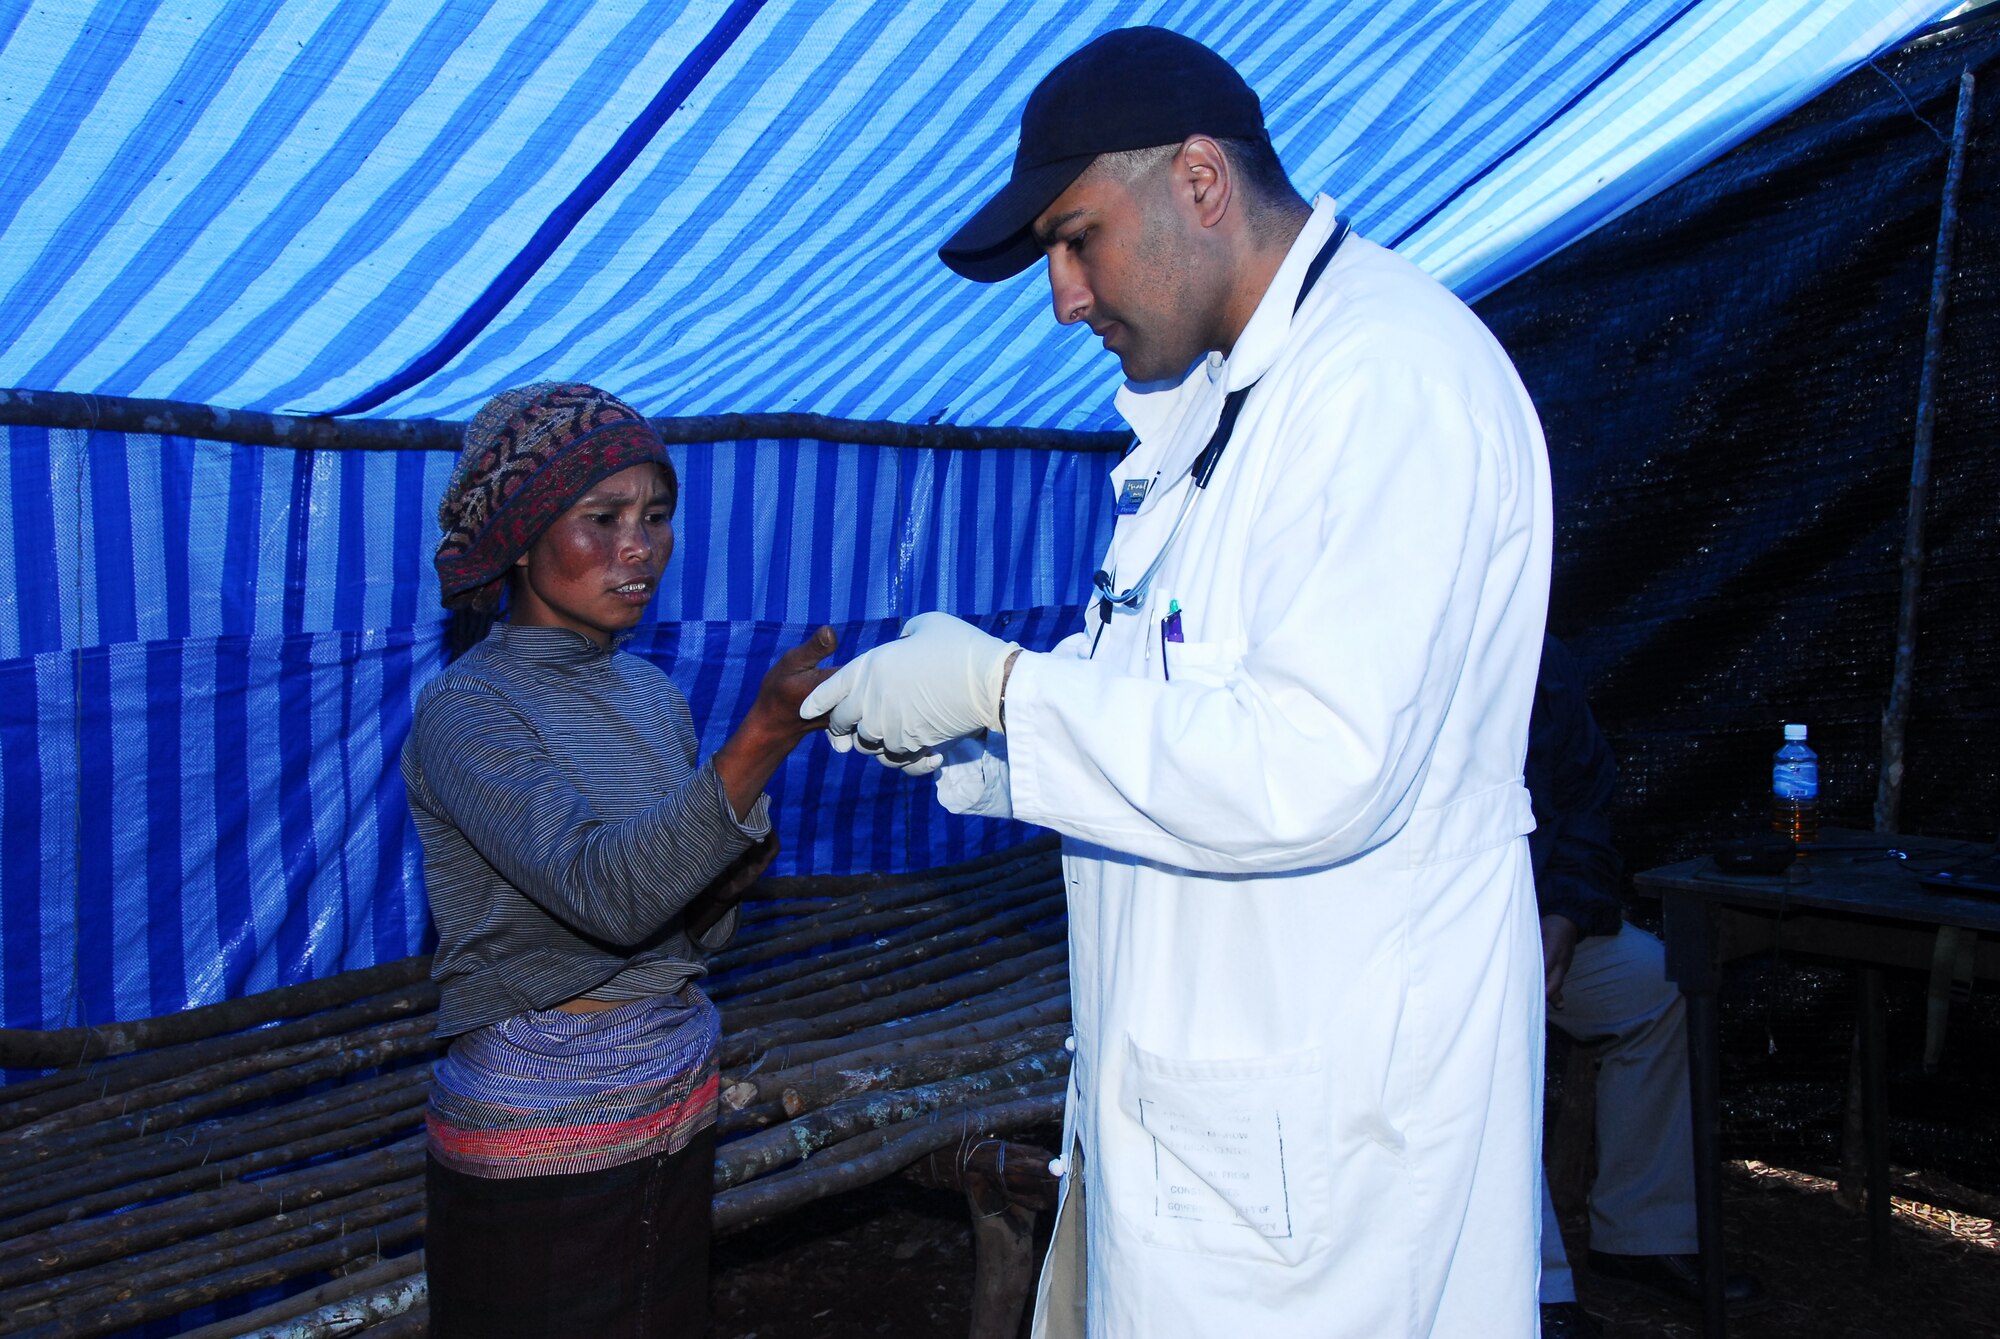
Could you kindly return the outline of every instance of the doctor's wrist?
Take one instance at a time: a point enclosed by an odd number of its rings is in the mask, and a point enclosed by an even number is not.
[[[1007,689],[1016,663],[1022,653],[1022,648],[1015,647],[1009,655],[1003,669],[997,713],[1000,732],[1005,734],[1006,726],[1006,699]]]

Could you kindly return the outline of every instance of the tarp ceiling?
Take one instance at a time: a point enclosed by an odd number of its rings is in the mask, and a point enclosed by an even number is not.
[[[1039,275],[984,289],[952,277],[932,257],[939,238],[1004,176],[1021,102],[1053,61],[1103,29],[1153,22],[1195,35],[1233,59],[1263,96],[1274,139],[1300,187],[1336,191],[1364,233],[1392,244],[1469,297],[1487,291],[1700,165],[1951,7],[1951,0],[1301,0],[1290,3],[1022,3],[1018,0],[538,0],[99,0],[0,0],[0,385],[319,412],[362,396],[376,415],[463,417],[495,389],[543,377],[583,377],[620,390],[655,415],[791,409],[895,421],[1109,427],[1113,364],[1087,335],[1053,326]],[[439,370],[397,378],[430,353]]]

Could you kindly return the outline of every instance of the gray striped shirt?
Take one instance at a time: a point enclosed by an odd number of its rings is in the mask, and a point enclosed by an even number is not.
[[[437,1032],[447,1037],[582,995],[617,1000],[673,992],[705,970],[679,916],[682,908],[769,828],[768,796],[760,796],[745,822],[736,820],[712,764],[697,765],[697,739],[684,694],[657,666],[564,629],[501,624],[422,691],[401,765],[423,849],[426,885],[440,940],[432,973],[442,989]],[[735,929],[733,912],[703,938],[700,949],[718,949]]]

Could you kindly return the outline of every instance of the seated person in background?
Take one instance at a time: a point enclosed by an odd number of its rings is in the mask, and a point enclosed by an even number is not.
[[[735,928],[735,904],[777,850],[763,787],[796,743],[815,728],[797,709],[827,672],[813,668],[835,645],[827,627],[778,660],[741,725],[704,765],[685,696],[661,670],[615,644],[641,620],[672,551],[676,479],[659,436],[637,411],[589,385],[539,384],[499,394],[476,417],[441,506],[437,564],[445,606],[492,608],[505,589],[507,618],[423,690],[402,761],[439,940],[432,973],[442,989],[437,1031],[451,1043],[435,1072],[428,1111],[427,1238],[431,1333],[443,1339],[504,1335],[620,1339],[704,1334],[719,1017],[695,981]]]
[[[1579,1042],[1605,1042],[1596,1091],[1596,1173],[1590,1196],[1590,1272],[1611,1286],[1630,1286],[1682,1300],[1700,1300],[1684,1006],[1677,988],[1664,977],[1664,948],[1657,938],[1622,922],[1619,888],[1622,864],[1610,840],[1609,808],[1617,777],[1611,753],[1592,716],[1577,670],[1565,647],[1546,637],[1531,718],[1525,773],[1537,826],[1530,841],[1542,931],[1549,1022]],[[1560,1230],[1544,1178],[1541,1300],[1544,1339],[1589,1339],[1597,1329],[1578,1305]],[[1755,1278],[1732,1275],[1726,1291],[1733,1311],[1748,1308],[1763,1297]]]

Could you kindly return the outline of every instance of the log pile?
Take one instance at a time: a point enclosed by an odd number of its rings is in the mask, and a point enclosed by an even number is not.
[[[374,1339],[425,1333],[422,1107],[437,1047],[428,958],[414,958],[164,1018],[60,1033],[0,1030],[0,1067],[54,1071],[0,1088],[0,1335],[37,1339],[105,1335],[283,1285],[289,1297],[189,1332],[204,1339],[250,1335],[304,1339],[363,1333]],[[1047,1156],[1004,1137],[1058,1122],[1068,1065],[1063,899],[1053,843],[1045,840],[922,875],[767,879],[744,907],[740,932],[704,984],[723,1012],[723,1088],[713,1214],[717,1231],[737,1230],[900,1171],[965,1192],[980,1213],[1012,1205],[1011,1225],[1050,1199]],[[981,1238],[981,1296],[1022,1267],[1013,1257],[991,1269]],[[1018,1296],[987,1305],[987,1329],[997,1333]]]

